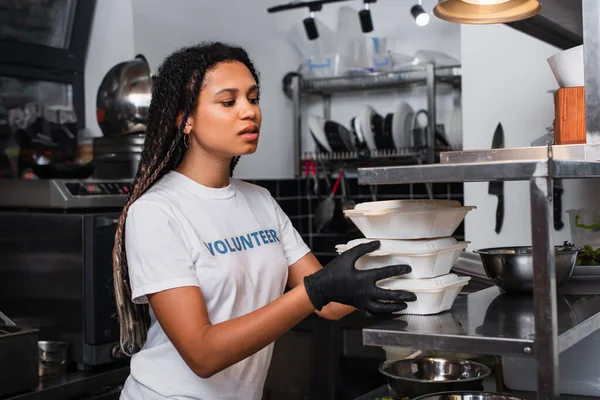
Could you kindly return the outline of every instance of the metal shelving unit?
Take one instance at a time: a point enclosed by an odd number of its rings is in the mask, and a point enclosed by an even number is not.
[[[473,152],[453,152],[441,156],[442,161],[455,160],[453,163],[420,166],[363,168],[358,171],[359,184],[370,185],[439,182],[482,182],[512,180],[529,180],[530,190],[534,274],[534,289],[531,301],[532,318],[510,319],[511,314],[518,312],[513,307],[495,308],[486,307],[500,295],[494,287],[456,300],[451,314],[463,329],[451,332],[408,332],[400,321],[377,325],[363,331],[364,344],[377,346],[394,345],[412,346],[423,348],[503,355],[529,355],[536,358],[538,367],[537,398],[543,400],[558,398],[558,365],[560,353],[600,329],[600,296],[591,296],[579,299],[588,305],[581,318],[569,320],[564,309],[557,310],[557,301],[560,297],[556,290],[554,255],[551,233],[553,229],[553,217],[552,192],[554,179],[600,178],[600,162],[569,159],[568,152],[559,150],[559,146],[548,146],[543,154],[539,147],[529,151],[506,149],[499,151],[477,151],[478,157],[489,161],[473,163]],[[575,157],[586,150],[584,145],[569,153]],[[553,158],[554,151],[561,154],[561,159]]]
[[[333,94],[348,92],[423,87],[427,87],[427,110],[429,115],[427,131],[428,133],[427,144],[435,144],[436,120],[436,85],[441,84],[446,84],[459,88],[461,84],[461,66],[445,67],[437,67],[431,63],[417,66],[411,66],[398,71],[339,77],[323,78],[311,78],[305,79],[300,76],[295,76],[291,84],[293,105],[294,135],[295,173],[297,177],[302,176],[302,162],[308,158],[316,158],[302,149],[302,101],[305,96],[319,96],[323,99],[324,119],[331,119],[331,98]],[[394,153],[385,155],[386,159],[399,161],[409,158],[413,164],[422,163],[434,163],[436,154],[435,145],[429,145],[424,151],[412,149],[401,149]],[[362,159],[356,155],[340,154],[334,154],[328,156],[329,161],[336,160],[357,161]],[[382,159],[382,155],[374,154],[377,158]]]

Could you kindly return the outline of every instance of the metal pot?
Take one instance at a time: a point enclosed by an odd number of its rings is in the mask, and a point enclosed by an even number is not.
[[[523,398],[505,394],[497,393],[473,392],[445,392],[443,393],[437,393],[429,395],[421,396],[413,400],[525,400]]]
[[[97,97],[97,121],[105,137],[140,132],[145,132],[147,127],[148,113],[151,98],[152,86],[152,79],[149,65],[144,56],[138,55],[135,59],[117,64],[106,74],[98,90]]]
[[[506,291],[529,292],[533,291],[533,255],[531,246],[521,246],[517,247],[507,247],[480,249],[475,251],[481,258],[485,272],[495,285]],[[577,255],[581,249],[576,247],[564,246],[555,246],[555,253],[556,286],[559,287],[569,279],[575,266]]]
[[[402,360],[388,361],[380,366],[379,371],[387,378],[388,388],[391,395],[398,399],[448,391],[477,390],[483,390],[483,380],[491,374],[491,368],[475,362],[462,360],[450,360],[434,358],[418,358]]]

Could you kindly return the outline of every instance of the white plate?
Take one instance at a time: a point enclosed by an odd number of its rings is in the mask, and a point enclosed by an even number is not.
[[[374,133],[371,128],[371,121],[373,116],[376,112],[373,107],[366,105],[361,114],[360,121],[364,138],[369,150],[373,151],[377,150],[377,148],[374,137]]]
[[[355,132],[356,132],[356,136],[359,143],[360,144],[365,142],[365,138],[362,129],[361,121],[362,121],[361,117],[356,117],[354,118],[354,122],[352,127]]]
[[[317,116],[310,115],[308,118],[309,129],[314,139],[329,152],[332,152],[331,148],[327,139],[324,128],[325,119]]]
[[[397,107],[393,117],[392,128],[392,134],[395,146],[399,149],[406,147],[410,147],[411,143],[410,134],[412,119],[414,115],[414,111],[408,103],[402,102]]]

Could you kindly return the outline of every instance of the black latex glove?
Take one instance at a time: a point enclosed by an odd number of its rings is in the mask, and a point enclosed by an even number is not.
[[[304,284],[310,300],[315,307],[319,311],[330,302],[336,302],[352,306],[364,313],[379,314],[385,314],[400,311],[407,307],[406,302],[415,301],[417,297],[412,293],[399,290],[389,290],[377,287],[376,282],[384,279],[409,273],[412,269],[407,265],[398,265],[364,271],[357,270],[354,263],[364,255],[378,249],[380,245],[380,241],[374,241],[351,248],[334,259],[321,270],[304,278]],[[378,300],[388,301],[385,303]]]

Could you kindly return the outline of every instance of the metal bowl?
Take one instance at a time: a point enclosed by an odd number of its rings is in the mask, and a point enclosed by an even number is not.
[[[518,247],[487,248],[474,251],[480,255],[486,273],[495,285],[506,291],[521,292],[531,292],[533,289],[533,258],[531,246],[522,246]],[[556,284],[557,288],[563,284],[570,278],[576,263],[577,255],[581,248],[566,246],[555,246],[555,258]]]
[[[413,400],[525,400],[523,398],[505,394],[497,393],[473,392],[444,392],[442,393],[437,393],[429,395],[421,396]]]
[[[387,378],[388,388],[391,395],[396,398],[412,397],[428,394],[450,391],[483,390],[483,380],[491,374],[491,369],[484,365],[470,361],[460,360],[450,360],[435,358],[419,358],[384,362],[378,370]]]
[[[134,133],[145,132],[147,126],[148,114],[152,91],[152,79],[149,64],[142,55],[138,55],[135,59],[117,64],[106,74],[98,89],[96,105],[97,109],[97,119],[104,136],[111,136]]]

